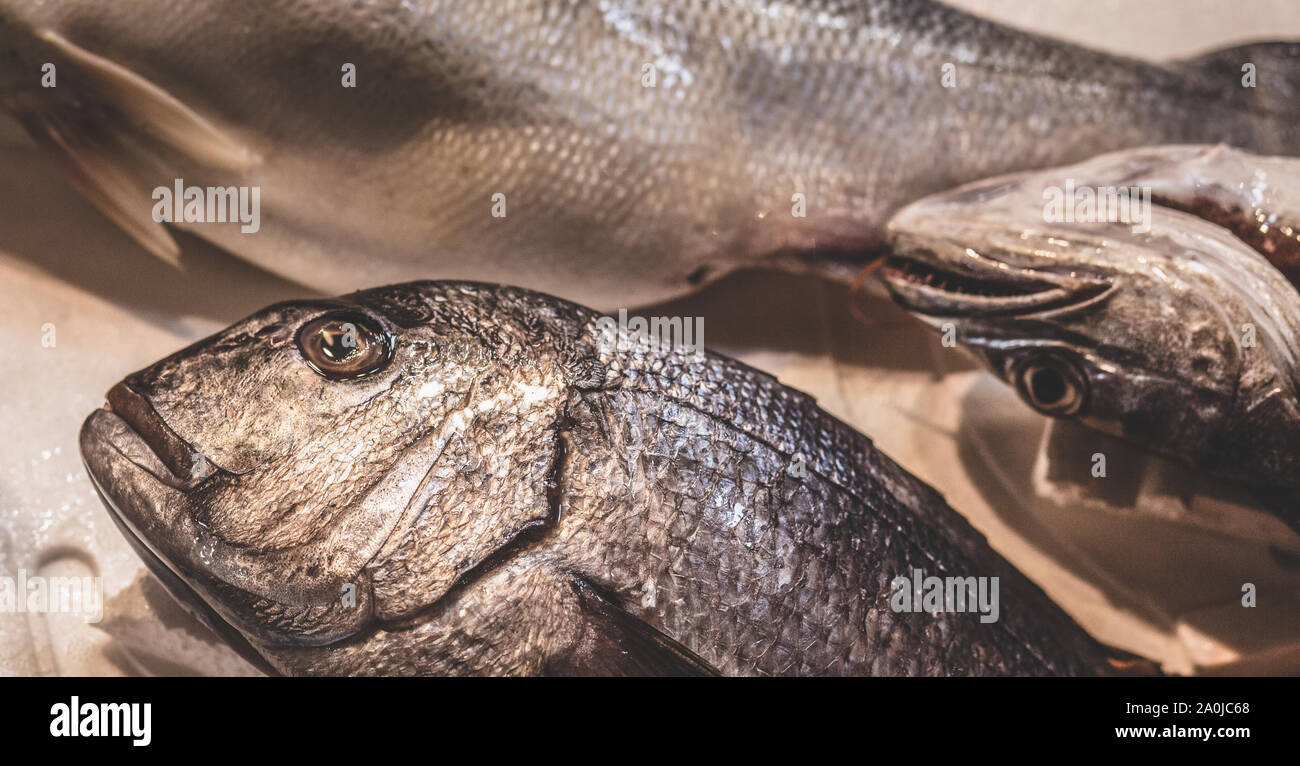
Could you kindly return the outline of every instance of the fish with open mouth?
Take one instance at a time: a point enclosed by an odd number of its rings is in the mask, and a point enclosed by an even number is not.
[[[77,187],[136,240],[165,259],[179,257],[169,226],[190,231],[272,272],[331,294],[364,286],[434,277],[520,284],[601,307],[639,305],[678,296],[742,266],[805,269],[847,280],[872,260],[890,214],[920,197],[996,174],[1075,162],[1107,151],[1156,143],[1221,142],[1272,154],[1300,154],[1300,46],[1284,43],[1247,45],[1168,64],[1143,63],[1016,31],[928,0],[749,0],[709,3],[684,0],[376,0],[118,0],[110,9],[100,0],[0,0],[0,103],[66,168]],[[1258,80],[1243,88],[1248,63]]]
[[[884,456],[864,437],[773,378],[715,353],[683,353],[613,327],[594,311],[532,291],[475,283],[423,282],[275,305],[122,380],[85,422],[79,439],[85,465],[114,520],[161,581],[200,618],[265,670],[288,674],[1089,674],[1115,671],[1114,657],[1002,558],[937,493]],[[929,578],[970,578],[920,612],[899,577],[930,588]],[[978,579],[995,589],[996,614],[971,610]]]
[[[1293,283],[1300,264],[1300,160],[1260,156],[1223,146],[1170,146],[1113,153],[1075,166],[989,179],[914,203],[890,221],[890,240],[895,252],[881,270],[888,288],[900,304],[968,350],[1043,415],[1070,418],[1180,460],[1209,474],[1257,488],[1267,507],[1294,530],[1300,531],[1295,491],[1300,490],[1300,406],[1297,395],[1300,342],[1300,294]],[[1094,211],[1065,221],[1063,211]],[[1080,192],[1059,205],[1067,188]]]

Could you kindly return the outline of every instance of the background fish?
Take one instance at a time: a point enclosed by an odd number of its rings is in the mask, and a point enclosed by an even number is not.
[[[695,3],[629,0],[561,2],[270,0],[134,0],[109,6],[95,0],[43,3],[0,1],[1,104],[65,164],[77,186],[146,247],[173,260],[179,250],[164,226],[154,221],[152,189],[184,185],[260,188],[260,229],[245,235],[237,222],[178,224],[277,274],[329,292],[434,275],[523,284],[600,306],[643,304],[681,294],[738,266],[783,265],[848,276],[865,264],[890,212],[926,194],[1004,172],[1076,161],[1108,150],[1154,143],[1218,141],[1284,155],[1299,150],[1295,45],[1251,45],[1164,67],[1104,54],[1008,29],[939,4],[912,0]],[[41,87],[45,64],[55,65],[57,87]],[[355,66],[356,88],[343,87],[344,65]],[[1256,87],[1242,87],[1245,65],[1255,67]]]
[[[1300,488],[1300,403],[1297,398],[1300,345],[1300,295],[1282,271],[1295,275],[1300,232],[1300,160],[1258,156],[1221,146],[1174,146],[1115,153],[1076,166],[987,180],[915,203],[900,212],[890,225],[890,239],[898,254],[882,269],[887,286],[901,304],[972,352],[1038,412],[1070,418],[1180,459],[1212,475],[1282,492],[1273,509],[1293,529],[1300,529],[1293,493]],[[1150,215],[1149,221],[1057,220],[1049,213],[1050,199],[1067,187],[1146,189],[1154,203],[1141,205]]]
[[[531,673],[920,674],[1081,674],[1112,669],[1095,643],[927,487],[805,396],[729,358],[612,343],[593,311],[529,291],[467,283],[425,282],[370,290],[337,299],[279,303],[124,380],[85,422],[80,443],[85,464],[113,517],[162,581],[228,639],[278,671],[298,674]],[[999,577],[999,619],[985,624],[978,614],[896,612],[892,582],[919,569],[928,576]]]

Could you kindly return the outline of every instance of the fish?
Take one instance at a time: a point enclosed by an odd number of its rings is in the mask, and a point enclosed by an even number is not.
[[[1300,488],[1300,403],[1297,398],[1300,345],[1300,297],[1295,282],[1300,252],[1300,159],[1260,156],[1224,145],[1146,147],[1108,154],[1074,166],[987,179],[912,203],[891,220],[889,237],[895,252],[880,270],[887,287],[899,304],[967,351],[1037,411],[1053,418],[1068,418],[1247,488],[1293,531],[1300,531],[1294,496]]]
[[[1002,26],[930,0],[737,0],[717,4],[676,0],[374,0],[128,0],[107,11],[100,0],[0,0],[0,104],[66,169],[73,184],[151,253],[184,264],[173,230],[187,231],[280,276],[328,294],[431,277],[519,284],[603,308],[652,304],[682,295],[739,268],[808,271],[844,282],[877,261],[889,215],[923,196],[1002,173],[1067,164],[1113,150],[1152,144],[1221,142],[1269,154],[1300,154],[1300,46],[1292,42],[1249,44],[1163,65],[1105,54]]]
[[[773,377],[715,353],[668,343],[574,303],[520,288],[454,281],[425,281],[276,304],[121,380],[83,424],[79,445],[88,474],[118,527],[172,595],[265,672],[292,675],[1109,675],[1129,660],[1098,643],[992,548],[938,493],[885,456],[867,439]]]

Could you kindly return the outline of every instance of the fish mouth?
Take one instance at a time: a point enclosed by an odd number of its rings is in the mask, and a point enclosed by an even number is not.
[[[175,537],[184,528],[180,521],[186,494],[208,477],[191,475],[192,456],[201,455],[165,425],[145,399],[120,383],[110,391],[106,407],[93,411],[83,424],[79,440],[81,457],[92,484],[109,516],[142,561],[176,601],[250,663],[269,675],[279,673],[254,649],[243,634],[216,611],[188,580],[198,573],[186,573],[165,553],[166,541]]]
[[[960,269],[941,264],[934,253],[916,252],[887,258],[881,269],[881,277],[894,299],[907,309],[919,314],[934,316],[1011,316],[1056,313],[1066,310],[1076,310],[1101,300],[1113,287],[1109,280],[1052,274],[1018,268],[981,256],[972,257],[970,266]]]
[[[158,559],[165,561],[169,558],[156,549],[156,544],[169,542],[182,528],[186,495],[207,478],[190,469],[201,455],[166,425],[146,398],[123,383],[119,383],[108,392],[104,407],[91,413],[83,423],[79,441],[81,456],[90,478],[110,514],[137,548],[147,546]]]
[[[122,454],[147,471],[162,483],[187,492],[213,472],[208,467],[215,468],[209,459],[182,438],[165,422],[145,396],[121,381],[107,393],[104,411],[115,414],[125,426],[111,429]]]

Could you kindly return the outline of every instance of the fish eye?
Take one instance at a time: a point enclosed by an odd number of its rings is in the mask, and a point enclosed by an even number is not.
[[[1016,375],[1017,388],[1023,399],[1035,409],[1044,414],[1057,417],[1073,415],[1080,410],[1084,402],[1086,391],[1086,381],[1075,364],[1054,355],[1040,355],[1022,365]]]
[[[373,319],[358,312],[332,312],[309,321],[300,328],[296,340],[304,360],[316,373],[330,380],[353,380],[375,374],[388,366],[393,356],[394,338]]]

